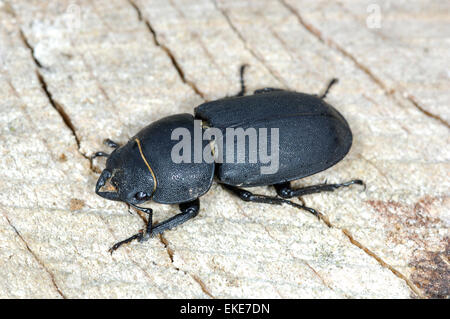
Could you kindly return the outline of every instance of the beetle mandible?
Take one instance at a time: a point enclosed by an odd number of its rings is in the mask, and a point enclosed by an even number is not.
[[[324,100],[332,85],[336,83],[337,79],[331,80],[322,95],[314,95],[273,88],[265,88],[254,91],[254,94],[245,96],[244,72],[246,65],[240,67],[240,92],[234,96],[204,103],[195,108],[193,116],[189,114],[179,114],[166,117],[156,121],[141,130],[122,147],[108,138],[104,143],[115,149],[111,154],[96,152],[91,158],[102,156],[107,157],[106,166],[97,181],[95,192],[106,199],[124,202],[148,215],[148,221],[145,229],[130,237],[117,243],[110,249],[111,253],[122,245],[134,240],[143,241],[183,223],[197,215],[200,208],[199,197],[206,193],[212,184],[214,175],[221,185],[244,201],[279,205],[287,204],[309,212],[318,217],[322,214],[315,209],[287,200],[289,198],[327,191],[331,191],[354,184],[365,185],[359,178],[340,184],[320,184],[295,189],[291,187],[290,182],[322,171],[332,166],[344,158],[352,145],[352,134],[347,122],[339,112]],[[194,160],[195,154],[188,154],[189,161],[173,162],[172,151],[177,142],[172,135],[175,130],[181,128],[186,132],[194,134],[196,120],[201,120],[202,125],[197,129],[203,132],[212,127],[224,133],[230,128],[255,129],[258,138],[262,137],[257,129],[278,129],[277,143],[278,165],[277,172],[270,174],[262,174],[261,169],[265,163],[259,158],[255,161],[248,161],[251,156],[249,145],[245,145],[244,154],[236,154],[245,160],[238,163],[233,155],[232,161],[208,161],[204,158]],[[150,200],[164,204],[179,204],[180,213],[156,225],[152,221],[153,211],[149,208],[136,206]],[[239,187],[267,186],[273,185],[278,196],[258,195]],[[202,140],[201,149],[210,147],[211,155],[216,149],[211,135],[211,140]],[[222,143],[222,154],[235,146],[235,137],[230,144]],[[108,180],[114,191],[101,191]]]

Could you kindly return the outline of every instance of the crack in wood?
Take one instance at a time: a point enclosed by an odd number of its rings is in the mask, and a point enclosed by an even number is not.
[[[2,212],[3,215],[7,221],[9,225],[13,230],[25,246],[27,250],[44,270],[49,276],[53,286],[57,292],[63,299],[67,299],[67,298],[57,284],[53,273],[49,270],[45,264],[30,247],[26,240],[25,239],[18,230],[12,223],[6,214],[6,213]]]
[[[306,266],[314,273],[315,273],[317,277],[321,280],[322,284],[329,288],[330,290],[335,291],[335,289],[319,274],[309,263],[305,261]],[[344,294],[346,298],[350,298],[349,296]]]
[[[375,84],[382,89],[385,94],[393,99],[396,103],[401,105],[398,97],[393,94],[397,91],[392,88],[390,89],[366,66],[358,61],[358,59],[330,38],[325,38],[320,30],[310,23],[307,23],[296,9],[284,0],[279,0],[279,2],[295,16],[300,24],[311,34],[320,41],[320,42],[337,51],[345,57],[352,61],[356,67],[368,76]],[[450,123],[449,123],[434,113],[428,111],[418,103],[416,99],[411,94],[406,94],[406,99],[423,114],[439,122],[448,128],[450,128]]]
[[[132,0],[128,0],[129,4],[134,8],[137,14],[138,20],[144,22],[148,30],[151,34],[153,38],[154,44],[162,49],[166,54],[169,58],[173,66],[177,72],[182,82],[190,86],[193,91],[204,100],[206,100],[205,96],[198,88],[195,83],[186,78],[185,74],[181,66],[177,60],[175,56],[168,46],[162,43],[158,40],[158,36],[155,30],[151,24],[148,18],[144,19],[141,11],[138,5]]]
[[[330,47],[335,49],[350,60],[388,95],[397,101],[398,97],[394,95],[395,91],[388,89],[384,83],[372,73],[370,69],[360,63],[357,59],[344,49],[331,40],[325,39],[320,31],[313,26],[304,22],[300,14],[283,0],[279,0],[296,16],[300,22],[306,29],[323,43]],[[80,143],[73,124],[61,104],[54,100],[48,88],[40,69],[46,69],[35,56],[34,49],[29,43],[21,29],[20,35],[25,46],[30,50],[33,60],[37,67],[36,74],[43,90],[47,96],[50,103],[62,118],[66,126],[72,131],[78,146],[78,150],[83,157],[89,158],[84,154],[79,151]],[[133,6],[137,13],[138,19],[144,22],[147,28],[152,35],[155,45],[163,49],[171,61],[182,81],[190,86],[200,97],[204,98],[202,93],[197,89],[194,83],[186,79],[184,72],[170,49],[159,41],[157,34],[148,20],[144,20],[140,10],[133,0],[127,1]],[[407,284],[417,295],[422,297],[420,290],[405,276],[384,261],[373,252],[356,240],[347,229],[342,229],[331,224],[327,217],[321,219],[328,225],[341,230],[351,243],[373,258],[383,267],[388,269],[398,277],[404,280]],[[283,79],[269,68],[261,57],[249,47],[248,43],[241,33],[232,22],[226,11],[218,7],[216,1],[213,1],[216,7],[226,19],[230,27],[233,31],[243,43],[247,50],[278,80],[283,83]],[[406,99],[410,101],[416,108],[429,117],[441,122],[445,126],[450,127],[448,123],[437,115],[431,113],[424,109],[417,101],[415,97],[407,94]],[[66,298],[59,289],[55,282],[53,276],[29,247],[25,240],[18,231],[5,216],[11,226],[30,252],[38,262],[42,265],[52,278],[53,283],[59,294],[64,298]],[[160,241],[165,247],[173,265],[174,250],[169,247],[169,242],[161,234]],[[183,271],[191,276],[202,288],[203,292],[213,298],[204,284],[196,275]],[[312,267],[307,264],[316,275],[323,280]],[[132,261],[145,272],[134,260]],[[174,264],[175,269],[180,270]]]
[[[199,44],[202,50],[206,56],[208,60],[212,63],[222,76],[228,83],[232,87],[233,83],[229,78],[223,71],[221,67],[219,66],[214,58],[213,54],[210,52],[205,44],[196,32],[190,32],[190,34],[195,41]],[[189,18],[187,18],[183,11],[171,0],[169,0],[170,5],[171,5],[178,14],[187,23],[189,23]]]
[[[19,29],[19,34],[22,41],[26,47],[30,50],[32,58],[34,62],[37,66],[39,68],[43,68],[43,66],[37,58],[36,59],[34,47],[32,47],[24,33],[22,29]]]
[[[430,112],[427,110],[417,102],[417,99],[412,95],[408,93],[406,93],[406,98],[420,111],[429,117],[434,119],[440,122],[448,128],[450,128],[450,124],[439,116],[435,114]]]
[[[305,260],[294,256],[289,248],[287,248],[287,251],[292,258],[300,261],[304,264],[312,271],[315,276],[317,276],[322,283],[331,290],[334,291],[334,290],[312,266]],[[284,246],[280,240],[273,236],[266,225],[262,224],[261,225],[269,236],[270,238],[276,242],[282,247],[284,247]],[[239,209],[240,213],[250,220],[252,220],[252,219],[249,215],[245,213],[245,211],[240,203],[236,203]],[[276,286],[272,285],[272,286],[281,298],[285,299],[285,297],[280,292]]]
[[[163,245],[166,250],[172,265],[177,271],[181,271],[186,274],[190,276],[193,280],[197,282],[203,292],[210,297],[210,298],[215,299],[215,298],[211,293],[204,282],[198,276],[180,268],[174,265],[174,249],[170,248],[168,240],[162,235],[164,234],[159,234],[158,238],[159,237],[160,241]]]
[[[163,245],[166,250],[170,260],[173,265],[174,261],[174,257],[173,259],[174,252],[169,246],[169,242],[167,240],[163,235],[164,234],[159,234],[159,237],[160,241]],[[179,268],[174,266],[176,270],[179,270]]]
[[[79,154],[89,161],[90,165],[90,169],[95,173],[99,173],[95,168],[93,163],[93,159],[85,153],[81,152],[80,143],[80,139],[76,133],[76,129],[70,117],[67,113],[62,105],[57,101],[53,98],[52,94],[49,90],[45,79],[40,70],[45,69],[35,55],[34,51],[34,47],[30,44],[22,29],[19,30],[20,37],[24,44],[30,51],[33,60],[36,66],[35,72],[42,89],[47,97],[50,103],[60,116],[63,121],[65,125],[71,132],[75,139],[77,146],[77,150]],[[99,84],[99,88],[106,98],[109,99],[109,98]]]
[[[73,124],[70,118],[61,105],[57,101],[53,99],[52,95],[48,89],[48,86],[44,78],[39,69],[43,68],[40,62],[34,54],[34,49],[29,42],[22,30],[20,30],[20,35],[26,47],[30,50],[33,60],[37,66],[36,73],[38,79],[44,92],[53,108],[58,112],[66,126],[69,128],[75,138],[78,148],[78,152],[84,157],[90,161],[90,170],[95,173],[97,173],[93,167],[93,163],[92,159],[80,151],[80,142]],[[166,51],[163,46],[161,46],[157,40],[156,35],[147,20],[146,23],[147,26],[154,36],[155,44],[163,48],[171,59],[175,67],[179,72],[179,74],[184,83],[191,85],[184,77],[184,73],[169,50]],[[182,271],[192,277],[199,285],[202,291],[211,298],[215,298],[209,291],[205,285],[198,276],[189,273],[185,271]],[[168,245],[167,241],[161,236],[161,242],[164,244],[173,265],[173,252]],[[149,275],[134,259],[130,258],[134,264],[138,267],[151,282],[153,282]],[[11,225],[19,236],[24,242],[26,244],[27,248],[45,269],[44,265],[30,249],[24,240],[13,226]],[[200,97],[204,98],[202,93],[192,84],[192,88]],[[49,273],[55,286],[63,297],[66,298],[56,285],[53,275]],[[138,17],[142,17],[139,9],[135,7],[138,12]],[[162,289],[157,286],[158,290],[165,295]],[[112,230],[107,226],[110,232],[114,236]],[[108,98],[105,91],[101,92]],[[179,270],[174,264],[173,266],[178,270]],[[106,224],[102,217],[100,217],[103,221]]]
[[[204,293],[210,297],[210,298],[215,299],[216,299],[211,293],[208,289],[205,284],[198,276],[191,274],[190,274],[193,279],[198,283]]]
[[[336,226],[331,223],[327,216],[322,214],[320,218],[328,227],[337,229],[341,230],[344,235],[349,239],[350,243],[360,249],[368,255],[373,258],[383,267],[390,270],[395,276],[403,280],[416,295],[422,298],[424,297],[417,286],[404,275],[399,271],[392,266],[387,263],[380,257],[361,243],[355,239],[352,235],[347,229]]]
[[[259,56],[248,44],[245,38],[233,23],[230,18],[226,11],[219,6],[215,0],[211,0],[215,7],[217,11],[219,11],[225,19],[232,30],[240,40],[243,44],[245,48],[255,59],[261,63],[264,67],[276,80],[282,84],[285,89],[289,89],[289,86],[284,80],[277,72],[273,70],[266,64],[265,59]]]
[[[72,133],[75,139],[78,149],[78,151],[82,156],[90,161],[90,170],[95,173],[97,173],[93,166],[93,159],[80,151],[80,141],[78,137],[74,126],[69,116],[65,111],[63,107],[57,101],[53,99],[52,95],[48,89],[48,86],[43,76],[39,70],[43,68],[41,63],[36,57],[34,53],[34,49],[29,42],[21,28],[19,33],[22,40],[24,44],[30,51],[32,58],[34,62],[37,67],[35,71],[40,84],[50,103],[60,116],[67,127]],[[49,272],[42,261],[40,261],[34,253],[14,226],[10,223],[8,218],[5,216],[10,224],[21,239],[25,244],[27,248],[30,252],[40,264],[44,267],[51,277],[53,283],[62,297],[66,298],[59,288],[56,284],[53,274]],[[134,259],[130,258],[135,265],[139,268],[150,281],[154,283],[147,272],[141,267]],[[103,220],[114,239],[114,234],[102,217],[99,217]],[[167,297],[164,292],[160,287],[155,285],[162,294]],[[101,91],[107,97],[106,92]]]
[[[48,85],[45,80],[40,70],[41,69],[45,69],[35,55],[35,51],[33,46],[30,43],[21,28],[19,31],[20,37],[24,44],[30,51],[33,60],[36,66],[35,72],[42,89],[44,92],[53,108],[55,109],[62,119],[67,128],[71,131],[75,139],[79,151],[80,148],[80,140],[76,133],[76,130],[69,116],[66,112],[61,104],[54,99],[51,93],[48,88]],[[86,155],[81,152],[80,153],[84,158],[90,159]]]
[[[419,288],[410,280],[404,275],[392,266],[385,262],[382,258],[377,255],[354,238],[348,230],[344,228],[341,228],[332,224],[326,215],[321,214],[319,217],[329,228],[333,228],[341,230],[344,235],[349,239],[350,243],[360,249],[365,253],[376,260],[382,267],[387,269],[391,271],[394,275],[405,282],[412,291],[414,293],[419,297],[424,298],[424,297]],[[305,261],[302,260],[324,284],[325,285],[332,290],[335,290],[327,283],[326,283],[316,270]],[[271,235],[266,226],[263,226],[270,237],[274,240],[278,242],[278,240]],[[251,218],[244,213],[242,207],[238,204],[236,204],[240,207],[240,210],[247,218]]]
[[[76,133],[76,130],[69,116],[64,109],[61,104],[56,101],[53,97],[48,88],[48,86],[44,78],[37,68],[36,73],[37,77],[39,81],[44,92],[53,108],[56,110],[62,119],[67,128],[71,131],[76,141],[76,143],[79,150],[80,147],[80,141]],[[86,157],[83,153],[82,155]]]
[[[386,262],[372,251],[363,245],[352,236],[348,229],[336,227],[341,230],[344,235],[348,238],[351,243],[362,250],[368,255],[374,258],[379,264],[385,268],[389,269],[394,275],[403,280],[416,295],[424,299],[424,296],[416,285],[411,282],[408,278]]]

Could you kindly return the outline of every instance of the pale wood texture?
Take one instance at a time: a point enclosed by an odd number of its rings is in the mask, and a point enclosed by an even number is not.
[[[34,297],[65,298],[93,297],[222,298],[226,297],[323,298],[449,298],[450,91],[449,46],[450,29],[449,2],[418,0],[374,7],[372,1],[262,1],[160,0],[39,1],[0,1],[0,297]],[[305,196],[305,202],[328,216],[321,221],[297,209],[241,202],[216,184],[201,199],[201,212],[195,219],[144,244],[133,243],[110,255],[107,250],[112,244],[142,229],[143,221],[136,213],[129,214],[125,204],[104,200],[94,194],[94,186],[104,160],[88,160],[95,151],[108,149],[101,142],[106,138],[124,142],[146,124],[169,114],[188,112],[203,101],[234,94],[239,90],[238,69],[243,62],[250,65],[246,74],[248,91],[267,86],[318,93],[332,76],[340,79],[327,98],[348,120],[354,134],[354,144],[347,158],[331,169],[297,182],[296,186],[361,178],[367,183],[367,190],[356,187],[332,193]],[[178,207],[152,204],[158,221],[174,214]],[[262,186],[254,191],[273,195],[273,190]]]

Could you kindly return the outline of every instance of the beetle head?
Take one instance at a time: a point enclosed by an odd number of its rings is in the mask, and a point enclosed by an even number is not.
[[[129,142],[129,143],[115,150],[108,158],[106,163],[106,167],[102,172],[96,184],[96,193],[102,197],[110,200],[123,201],[132,204],[139,204],[144,202],[150,200],[153,194],[155,182],[139,153],[139,151],[135,142]],[[108,180],[114,191],[100,191],[101,188],[105,186]]]

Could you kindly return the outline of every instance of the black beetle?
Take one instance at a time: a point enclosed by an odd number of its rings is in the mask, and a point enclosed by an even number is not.
[[[245,88],[243,77],[245,65],[240,67],[241,91],[235,96],[204,103],[195,108],[195,116],[188,114],[179,114],[162,118],[144,128],[122,146],[108,139],[104,143],[116,149],[110,154],[98,152],[91,157],[107,156],[106,167],[99,177],[95,190],[97,194],[107,199],[126,202],[132,207],[148,214],[146,229],[114,245],[110,250],[112,252],[122,245],[136,239],[142,241],[195,217],[199,211],[199,198],[209,190],[215,176],[220,184],[245,201],[280,205],[287,204],[308,211],[318,217],[322,214],[306,205],[296,203],[285,199],[334,189],[355,184],[365,185],[358,179],[339,184],[321,184],[296,189],[290,188],[290,182],[325,170],[340,161],[348,152],[352,143],[352,134],[347,122],[339,112],[324,100],[330,88],[337,80],[330,81],[324,93],[319,96],[271,88],[256,90],[253,95],[244,96]],[[277,137],[276,143],[268,139],[266,130],[266,144],[257,144],[264,149],[271,148],[271,154],[278,152],[278,167],[274,173],[261,173],[266,162],[261,156],[251,159],[254,154],[249,143],[239,150],[236,136],[226,135],[230,127],[248,133],[244,138],[250,138],[249,128],[255,130],[253,135],[261,141],[263,129],[271,130],[271,137]],[[203,139],[199,142],[191,139],[186,146],[208,150],[213,159],[199,158],[183,149],[184,161],[174,161],[173,152],[178,142],[173,139],[174,130],[179,129],[191,136],[199,130],[202,135],[210,128],[216,128],[215,138]],[[136,206],[149,200],[164,204],[179,204],[180,213],[156,225],[152,224],[152,209]],[[256,195],[240,187],[273,185],[278,196]],[[231,161],[217,161],[217,133],[225,135],[230,143],[225,138],[219,151],[222,155],[231,149]],[[108,179],[114,191],[101,191]],[[238,150],[234,155],[235,145]],[[201,125],[195,126],[201,120]]]

